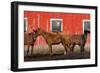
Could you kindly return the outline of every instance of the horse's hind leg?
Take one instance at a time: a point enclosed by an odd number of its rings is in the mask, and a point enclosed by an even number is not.
[[[73,58],[75,56],[74,49],[74,48],[76,44],[74,43],[73,42],[70,46],[70,58]]]
[[[64,47],[65,48],[64,55],[66,55],[68,50],[67,51],[68,47],[66,44],[62,44]]]
[[[76,44],[74,43],[70,45],[70,52],[73,53],[74,52],[74,48]]]

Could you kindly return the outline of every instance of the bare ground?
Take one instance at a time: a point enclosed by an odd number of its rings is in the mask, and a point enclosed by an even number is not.
[[[53,54],[54,55],[50,56],[49,51],[49,47],[48,46],[42,47],[41,45],[37,47],[34,47],[33,54],[34,55],[30,55],[30,51],[28,55],[29,56],[24,56],[24,60],[25,62],[32,61],[42,61],[55,60],[67,60],[80,59],[85,59],[90,58],[90,51],[89,46],[85,46],[85,51],[83,56],[80,52],[80,47],[76,45],[74,49],[74,52],[72,53],[68,52],[66,53],[68,54],[64,55],[65,50],[63,46],[60,44],[61,45],[57,45],[53,46],[52,50],[53,52]]]

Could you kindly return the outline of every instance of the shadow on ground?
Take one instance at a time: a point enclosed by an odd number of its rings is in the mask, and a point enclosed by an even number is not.
[[[25,56],[24,59],[25,62],[30,61],[42,61],[55,60],[65,60],[78,59],[86,59],[90,58],[90,53],[89,52],[85,52],[84,55],[81,55],[80,53],[66,54],[67,55],[59,54],[55,54],[52,56],[51,56],[48,54],[44,55],[40,54],[31,56]]]
[[[25,62],[34,61],[43,61],[56,60],[72,60],[75,59],[73,60],[78,59],[86,59],[90,58],[90,51],[89,47],[85,47],[85,51],[83,55],[80,53],[80,47],[79,46],[75,46],[74,51],[73,53],[68,52],[66,53],[68,54],[64,55],[65,50],[64,47],[63,48],[60,44],[59,46],[53,46],[52,51],[53,49],[53,54],[51,57],[49,53],[49,48],[47,47],[45,48],[41,47],[43,48],[39,47],[41,48],[35,48],[33,52],[33,55],[24,56],[24,60]]]

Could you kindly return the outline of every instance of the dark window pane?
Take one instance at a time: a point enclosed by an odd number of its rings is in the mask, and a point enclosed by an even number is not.
[[[90,21],[85,21],[84,24],[84,31],[90,31]]]
[[[61,25],[62,21],[60,20],[52,20],[52,32],[61,32]]]

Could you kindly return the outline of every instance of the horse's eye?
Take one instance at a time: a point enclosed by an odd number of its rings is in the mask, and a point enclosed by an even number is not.
[[[28,34],[31,35],[31,33]]]

